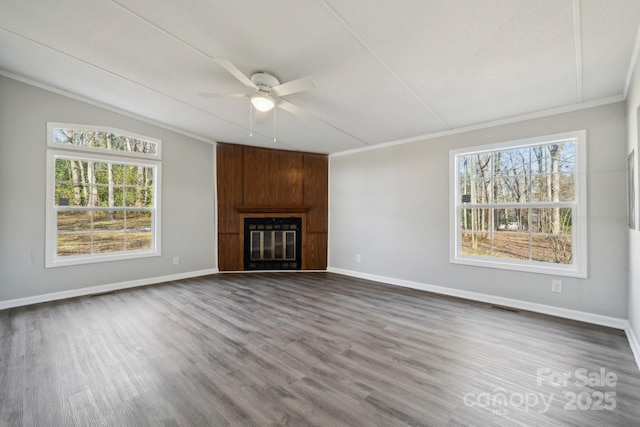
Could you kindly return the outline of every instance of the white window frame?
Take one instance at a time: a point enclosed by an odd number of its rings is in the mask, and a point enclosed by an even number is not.
[[[550,135],[472,147],[450,150],[450,214],[450,263],[545,274],[583,278],[588,278],[587,252],[587,179],[586,130]],[[515,149],[533,145],[548,144],[570,140],[575,141],[576,156],[575,175],[575,195],[576,199],[573,205],[572,247],[573,253],[572,264],[558,264],[535,261],[517,260],[495,257],[466,255],[461,252],[461,233],[460,210],[468,206],[462,204],[458,178],[458,163],[457,158],[461,156],[486,152]],[[519,203],[517,207],[537,207],[537,204]],[[501,204],[494,207],[506,207]]]
[[[47,126],[46,195],[46,224],[45,267],[49,268],[103,262],[161,256],[161,188],[162,166],[160,158],[161,152],[161,140],[110,127],[81,125],[49,122]],[[57,212],[64,210],[105,210],[105,208],[84,208],[55,206],[55,164],[57,158],[62,158],[83,161],[110,162],[116,164],[151,167],[154,171],[153,188],[154,203],[151,209],[152,224],[153,226],[151,248],[146,250],[91,254],[72,256],[58,256],[57,251]],[[89,131],[99,131],[128,136],[135,139],[142,140],[156,144],[156,154],[119,151],[111,151],[99,148],[74,146],[55,143],[53,136],[54,130],[59,128]],[[137,209],[130,207],[126,211]]]

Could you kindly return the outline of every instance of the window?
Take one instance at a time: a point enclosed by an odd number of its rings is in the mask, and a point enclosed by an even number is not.
[[[452,176],[451,227],[451,246],[450,261],[454,263],[587,278],[586,251],[586,131],[568,133],[467,149],[450,151]]]
[[[48,123],[47,176],[47,220],[46,267],[53,267],[160,255],[160,181],[161,173],[160,152],[160,141],[110,128],[96,127],[90,128],[66,124]]]

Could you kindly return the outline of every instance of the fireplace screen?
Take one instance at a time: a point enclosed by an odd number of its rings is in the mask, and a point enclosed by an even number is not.
[[[245,218],[245,270],[270,269],[300,269],[301,239],[301,218]]]

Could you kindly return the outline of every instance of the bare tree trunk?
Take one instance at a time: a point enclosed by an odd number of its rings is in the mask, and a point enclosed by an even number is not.
[[[99,205],[99,200],[98,189],[96,185],[95,171],[95,167],[94,162],[87,162],[87,178],[89,183],[90,191],[89,203],[86,205],[90,207],[95,207]]]
[[[77,162],[80,175],[80,180],[81,184],[80,184],[84,198],[86,204],[88,205],[89,202],[89,198],[87,182],[85,171],[85,169],[82,161]]]
[[[136,192],[135,207],[142,207],[144,204],[144,195],[145,175],[143,166],[137,166],[137,183]],[[144,152],[144,142],[142,142],[138,145],[139,149],[139,152]]]
[[[475,251],[478,245],[476,236],[477,218],[477,209],[473,209],[471,212],[471,229],[472,249]],[[472,179],[471,186],[471,199],[472,203],[476,203],[476,181]],[[476,166],[475,156],[472,156],[471,171],[475,174]]]
[[[80,206],[82,203],[81,187],[82,189],[80,172],[81,166],[76,161],[72,160],[70,162],[71,167],[71,171],[73,190],[73,202],[74,206]]]
[[[551,182],[550,189],[552,202],[556,203],[560,201],[560,185],[559,166],[560,160],[559,158],[561,151],[562,144],[554,145],[549,146],[551,166]],[[559,216],[560,209],[556,207],[552,209],[551,216],[551,229],[553,234],[559,234],[561,229],[560,224],[560,214]]]
[[[107,163],[108,185],[108,207],[113,208],[115,204],[114,189],[114,185],[113,166],[111,163]],[[108,150],[112,150],[112,141],[111,134],[106,134],[106,144]],[[110,210],[108,214],[108,219],[112,222],[115,218],[115,210]]]

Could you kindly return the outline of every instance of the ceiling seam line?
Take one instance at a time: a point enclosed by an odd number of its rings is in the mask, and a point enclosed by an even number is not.
[[[28,41],[57,53],[94,68],[147,90],[151,91],[167,98],[178,102],[184,105],[206,114],[212,116],[241,128],[241,129],[245,129],[244,127],[208,111],[202,109],[165,93],[159,91],[151,87],[142,84],[114,72],[105,69],[97,65],[75,56],[30,38],[14,32],[1,26],[0,29],[1,30]]]
[[[127,7],[123,5],[116,0],[109,0],[114,4],[126,12],[132,15],[161,32],[173,39],[179,42],[204,56],[209,59],[215,61],[216,59],[204,51],[192,45],[186,41],[168,31],[146,18]]]
[[[627,74],[623,91],[624,98],[627,99],[628,94],[630,87],[633,75],[635,69],[638,65],[638,59],[640,52],[640,24],[638,27],[636,35],[636,39],[632,53],[629,66],[627,72]]]
[[[577,103],[583,103],[583,71],[582,48],[582,27],[581,0],[573,0],[573,10],[574,32],[574,40],[576,56],[576,93]]]
[[[193,50],[199,53],[205,57],[217,63],[216,58],[210,55],[204,51],[194,46],[148,19],[144,17],[115,0],[109,0],[114,4],[123,10],[132,15],[166,35]],[[311,115],[316,119],[328,126],[356,140],[365,145],[370,146],[371,143],[361,139],[314,115],[310,113],[306,113]]]
[[[393,69],[386,63],[374,49],[369,46],[334,8],[325,0],[317,0],[324,9],[336,20],[363,48],[399,82],[407,91],[410,94],[437,119],[449,130],[453,129],[447,122],[436,113],[433,110]]]

